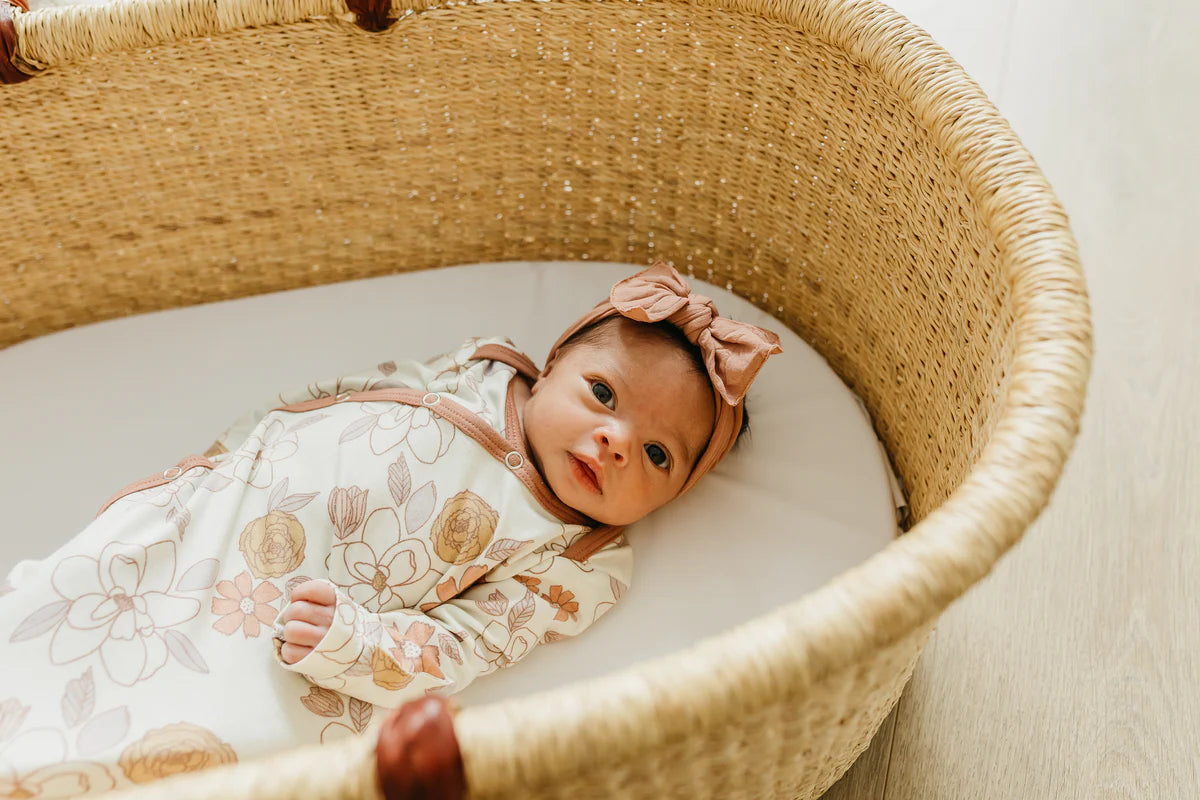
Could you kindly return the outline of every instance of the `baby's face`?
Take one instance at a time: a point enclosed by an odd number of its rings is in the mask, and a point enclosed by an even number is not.
[[[533,459],[548,485],[562,502],[599,522],[614,525],[630,524],[676,497],[711,436],[715,415],[713,392],[705,376],[697,374],[688,356],[670,343],[631,330],[629,326],[612,326],[601,341],[571,347],[557,357],[548,373],[539,378],[523,411],[523,425]]]

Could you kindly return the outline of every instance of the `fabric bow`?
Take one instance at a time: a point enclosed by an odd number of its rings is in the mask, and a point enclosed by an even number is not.
[[[665,320],[679,328],[686,338],[701,351],[712,386],[728,405],[738,406],[758,372],[770,355],[782,352],[779,337],[774,333],[750,324],[719,316],[712,300],[706,296],[692,293],[678,272],[664,262],[657,262],[651,267],[616,284],[610,292],[610,303],[623,316],[637,321],[653,323]]]

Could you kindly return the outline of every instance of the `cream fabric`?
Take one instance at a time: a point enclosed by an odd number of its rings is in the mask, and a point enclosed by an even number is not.
[[[194,748],[194,759],[240,760],[367,729],[386,709],[431,692],[450,693],[480,676],[515,663],[538,646],[577,635],[617,602],[630,581],[632,550],[621,537],[579,564],[562,553],[590,529],[561,521],[537,501],[510,466],[427,406],[455,403],[504,436],[507,392],[514,368],[471,356],[487,340],[470,339],[450,354],[425,363],[396,361],[284,393],[221,439],[230,447],[206,465],[167,471],[172,480],[123,495],[50,558],[17,565],[0,600],[0,635],[6,642],[0,682],[11,694],[5,706],[18,747],[0,755],[0,797],[84,775],[97,789],[139,781],[154,771],[156,747]],[[295,664],[272,663],[278,647],[271,636],[292,587],[311,578],[328,579],[338,590],[333,626],[315,649]],[[368,399],[374,391],[419,388],[426,398],[415,405]],[[337,396],[327,406],[294,408],[292,404]]]
[[[7,458],[0,460],[0,495],[8,520],[0,531],[0,574],[19,559],[44,557],[86,524],[100,504],[122,485],[204,449],[253,399],[382,359],[443,353],[469,334],[505,334],[539,363],[560,332],[641,265],[513,263],[459,267],[321,287],[122,319],[37,339],[0,352],[0,436]],[[753,434],[689,494],[627,530],[637,561],[632,586],[616,607],[582,636],[537,649],[517,668],[496,672],[455,696],[463,704],[488,702],[557,686],[677,649],[798,597],[875,552],[895,535],[894,506],[886,463],[854,397],[810,347],[751,304],[699,279],[688,277],[694,291],[713,297],[722,314],[778,331],[785,349],[764,368],[748,397]],[[343,702],[340,720],[347,724],[350,706]],[[98,699],[97,714],[111,708]]]

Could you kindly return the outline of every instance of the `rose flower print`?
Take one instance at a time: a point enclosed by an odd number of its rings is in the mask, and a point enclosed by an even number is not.
[[[180,722],[149,731],[139,740],[128,746],[119,756],[119,765],[129,780],[138,784],[151,782],[178,774],[196,771],[237,762],[237,756],[232,747],[217,737],[212,731],[191,723]]]
[[[279,611],[269,603],[282,596],[280,590],[269,581],[263,581],[257,587],[253,587],[253,580],[249,572],[243,571],[232,580],[223,580],[216,584],[216,590],[221,596],[212,598],[212,613],[222,616],[213,624],[213,628],[226,635],[231,635],[240,627],[245,638],[258,637],[262,625],[271,626]]]
[[[490,541],[498,525],[499,514],[479,496],[469,490],[465,490],[448,499],[431,527],[431,535],[438,557],[447,562],[455,564],[469,563],[477,558]]]
[[[175,572],[175,544],[163,540],[148,547],[113,542],[105,546],[97,560],[83,555],[70,556],[58,564],[52,575],[52,585],[70,604],[64,621],[53,634],[50,651],[53,664],[66,664],[98,651],[105,670],[115,683],[127,686],[148,678],[166,663],[169,652],[161,632],[196,616],[200,609],[200,601],[168,594]]]
[[[306,540],[304,529],[298,519],[289,512],[276,510],[247,524],[239,538],[239,547],[251,572],[260,579],[283,576],[300,566],[304,559]]]

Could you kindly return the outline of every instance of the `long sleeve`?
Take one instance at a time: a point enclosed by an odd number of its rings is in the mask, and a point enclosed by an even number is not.
[[[305,675],[316,684],[389,708],[426,693],[459,691],[477,677],[514,664],[539,645],[579,634],[616,603],[629,583],[632,560],[630,547],[621,540],[598,551],[585,563],[578,563],[549,548],[533,553],[516,570],[499,568],[487,574],[460,594],[430,608],[371,612],[338,591],[333,624],[324,639],[302,660],[282,667]],[[469,583],[483,567],[468,567],[456,580]],[[455,578],[450,576],[438,591],[453,592]]]

